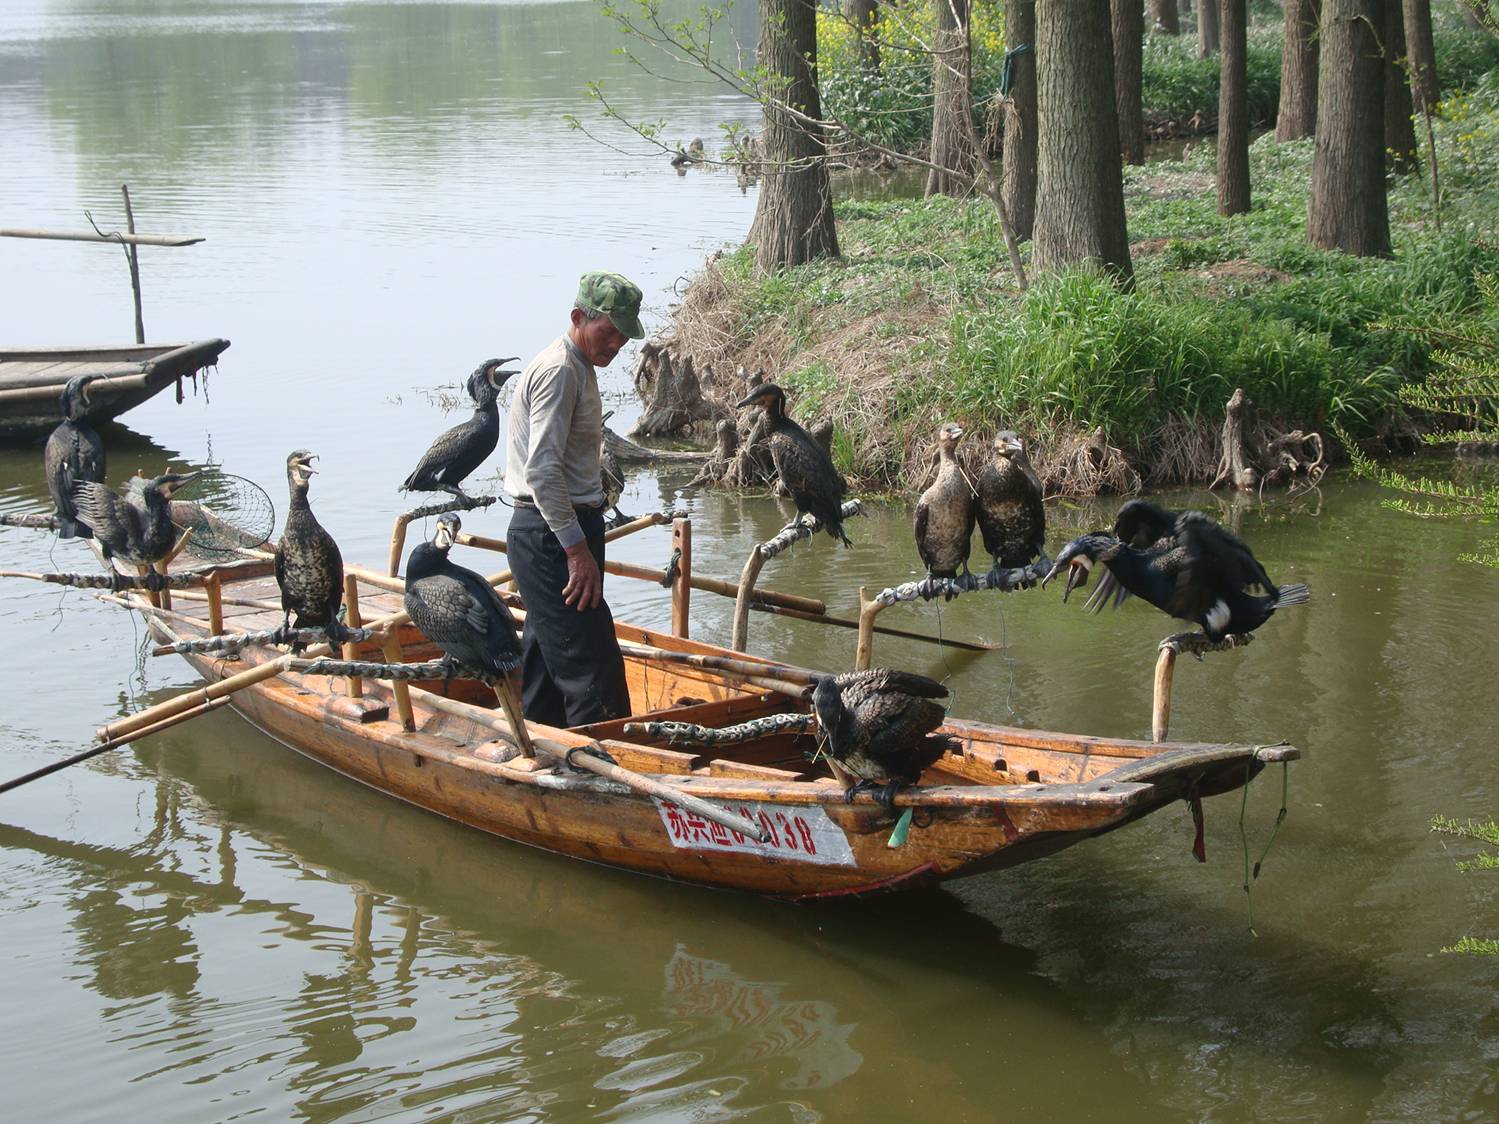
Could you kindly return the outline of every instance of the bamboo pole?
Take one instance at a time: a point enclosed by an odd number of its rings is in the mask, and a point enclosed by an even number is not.
[[[350,628],[362,628],[357,579],[353,575],[345,574],[344,579],[344,597],[346,622]],[[348,693],[350,697],[359,698],[363,696],[362,680],[357,676],[350,675],[347,681]],[[341,649],[344,660],[353,660],[357,658],[357,644],[351,641],[345,643]]]
[[[672,581],[671,611],[672,617],[671,631],[675,636],[686,638],[689,634],[689,613],[692,569],[691,550],[691,523],[689,518],[675,518],[673,522],[672,543],[677,569]]]
[[[1171,706],[1171,697],[1177,652],[1174,646],[1163,642],[1160,648],[1155,668],[1152,716],[1152,739],[1157,742],[1164,741],[1168,737]]]
[[[205,686],[184,691],[171,699],[144,709],[99,729],[96,735],[100,741],[117,741],[170,719],[184,719],[189,716],[187,712],[203,704],[274,677],[284,671],[291,656],[279,656],[255,667]]]
[[[392,576],[398,575],[408,524],[416,519],[458,511],[466,512],[479,508],[487,508],[499,500],[496,496],[469,496],[467,501],[456,498],[422,505],[399,514],[394,521],[388,559],[388,574]]]
[[[996,650],[998,646],[984,642],[960,640],[947,637],[939,637],[891,627],[874,625],[872,631],[877,634],[951,647],[967,651],[982,652]],[[859,620],[827,614],[815,614],[773,605],[751,602],[752,610],[856,630],[861,626]]]
[[[398,679],[387,680],[390,686],[397,705],[398,717],[403,728],[409,732],[415,729],[414,715],[410,695],[409,686],[405,681]],[[402,662],[401,657],[402,653],[397,632],[393,629],[386,633],[383,645],[383,651],[387,663],[393,664]]]
[[[767,558],[758,542],[752,549],[741,573],[732,620],[730,649],[739,652],[746,652],[750,595]]]
[[[859,595],[860,607],[854,671],[866,670],[871,666],[874,629],[874,619],[885,607],[878,600],[869,598],[867,587],[859,586]]]
[[[102,242],[175,247],[192,245],[204,241],[205,237],[174,234],[159,235],[134,233],[105,235],[95,231],[73,231],[15,228],[0,229],[0,237],[88,242]]]
[[[826,605],[821,600],[757,588],[749,592],[753,608],[771,607],[791,609],[812,619],[826,614]],[[630,579],[662,584],[666,577],[666,571],[636,564],[607,559],[604,568],[605,572]],[[692,574],[688,582],[693,590],[714,593],[732,599],[737,596],[737,585],[726,580]]]
[[[214,635],[220,635],[224,634],[222,585],[222,578],[216,573],[212,573],[205,580],[204,589],[207,600],[210,632]]]

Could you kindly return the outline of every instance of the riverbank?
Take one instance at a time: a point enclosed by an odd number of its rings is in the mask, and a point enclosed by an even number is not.
[[[863,488],[911,488],[925,471],[933,432],[943,420],[959,420],[971,431],[970,450],[995,430],[1014,427],[1030,440],[1033,461],[1052,491],[1079,492],[1209,482],[1216,472],[1225,403],[1242,386],[1267,421],[1282,429],[1330,430],[1399,442],[1417,427],[1397,402],[1398,386],[1423,377],[1431,348],[1418,334],[1383,326],[1395,318],[1429,325],[1472,315],[1479,306],[1474,273],[1499,268],[1499,249],[1482,241],[1499,228],[1499,71],[1467,95],[1450,98],[1435,128],[1443,195],[1439,230],[1426,171],[1393,179],[1389,197],[1394,258],[1358,259],[1314,249],[1303,240],[1313,142],[1278,143],[1265,135],[1250,149],[1254,210],[1228,220],[1215,214],[1214,153],[1207,146],[1179,161],[1125,169],[1126,202],[1137,286],[1128,294],[1086,271],[1041,278],[1023,295],[1009,272],[997,223],[988,201],[945,199],[842,203],[837,207],[842,257],[758,279],[747,249],[710,260],[674,315],[675,348],[718,374],[724,398],[736,391],[728,372],[762,370],[789,388],[796,417],[835,424],[834,459]]]

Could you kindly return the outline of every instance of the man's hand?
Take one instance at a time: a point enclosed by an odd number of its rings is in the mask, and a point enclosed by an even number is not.
[[[571,605],[575,604],[578,611],[595,608],[602,600],[602,575],[585,539],[566,550],[568,571],[568,581],[562,591],[565,604]]]

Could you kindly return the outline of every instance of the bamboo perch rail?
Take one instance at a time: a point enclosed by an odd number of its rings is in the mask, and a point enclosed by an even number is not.
[[[0,526],[9,526],[54,531],[60,528],[61,522],[56,516],[37,513],[16,513],[0,515]],[[55,391],[52,396],[56,397]]]
[[[0,229],[0,237],[88,242],[99,242],[174,247],[193,245],[205,241],[205,237],[179,234],[158,234],[120,233],[102,234],[95,231],[79,231],[9,228]]]
[[[483,495],[461,500],[456,497],[419,506],[397,515],[393,525],[388,562],[388,574],[398,575],[407,531],[407,525],[416,519],[458,511],[469,511],[478,508],[487,508],[498,501],[498,496]]]
[[[814,517],[799,517],[770,540],[755,545],[745,563],[737,589],[730,645],[731,650],[742,652],[746,650],[750,596],[763,565],[800,539],[809,539],[823,528],[821,522]],[[846,519],[863,512],[862,504],[856,499],[842,504],[842,514]]]
[[[0,570],[0,578],[12,577],[90,589],[144,589],[139,577],[120,573],[81,573],[71,572],[43,573],[23,571]],[[163,583],[176,590],[204,585],[208,576],[214,574],[232,577],[240,570],[256,571],[243,576],[260,576],[268,571],[266,562],[259,558],[227,563],[202,570],[181,571],[162,576]]]
[[[734,744],[751,741],[785,732],[804,732],[816,725],[813,716],[805,713],[790,713],[770,715],[726,727],[706,727],[698,724],[674,721],[650,721],[624,724],[622,731],[625,736],[642,736],[664,740],[672,746],[688,745],[707,746]]]
[[[1162,742],[1168,737],[1175,665],[1177,656],[1183,652],[1191,653],[1200,661],[1206,652],[1235,650],[1248,645],[1253,639],[1252,633],[1231,636],[1222,641],[1211,642],[1205,634],[1188,632],[1173,635],[1161,641],[1155,666],[1152,713],[1152,740]]]

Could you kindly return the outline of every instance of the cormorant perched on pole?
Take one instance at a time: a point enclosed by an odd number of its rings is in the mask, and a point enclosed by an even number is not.
[[[60,396],[61,413],[64,420],[50,434],[44,450],[44,467],[48,487],[60,525],[59,538],[88,537],[92,534],[86,525],[78,521],[72,495],[74,485],[83,482],[101,483],[104,479],[106,459],[103,443],[95,430],[85,422],[88,406],[87,384],[102,376],[84,373],[69,380]]]
[[[860,780],[845,792],[849,801],[859,791],[885,781],[879,800],[888,808],[899,789],[916,784],[922,772],[946,752],[959,750],[961,744],[951,736],[933,734],[945,718],[944,708],[935,700],[948,697],[947,687],[922,675],[891,669],[873,669],[822,677],[813,690],[813,710],[825,739],[826,754]]]
[[[829,535],[847,547],[852,545],[843,529],[842,503],[847,490],[845,482],[820,444],[785,413],[786,393],[774,383],[766,383],[757,387],[737,405],[738,409],[756,404],[763,409],[766,423],[765,431],[776,471],[798,511],[798,517],[807,513],[819,520]]]
[[[1114,536],[1127,545],[1138,550],[1147,550],[1154,547],[1160,550],[1170,549],[1169,539],[1173,536],[1175,523],[1182,513],[1169,510],[1149,501],[1137,498],[1125,502],[1117,512],[1113,528]],[[1107,568],[1084,607],[1096,613],[1112,595],[1116,608],[1132,595],[1115,579],[1111,570]]]
[[[318,522],[308,503],[309,477],[315,473],[309,463],[317,457],[305,450],[296,450],[288,456],[286,464],[290,499],[286,521],[275,551],[274,570],[285,618],[283,629],[323,628],[332,643],[340,642],[345,632],[337,614],[342,603],[344,567],[340,551],[334,539]],[[293,641],[292,651],[300,651],[303,645]]]
[[[116,558],[140,567],[148,567],[168,556],[179,535],[170,518],[169,501],[178,488],[200,475],[194,472],[187,474],[166,473],[140,483],[133,483],[123,498],[103,483],[83,482],[75,484],[72,494],[77,519],[90,529],[106,562]],[[148,589],[160,588],[158,575],[148,571],[145,580]]]
[[[964,433],[960,425],[951,422],[943,425],[938,432],[938,469],[935,481],[921,496],[916,506],[914,530],[918,551],[930,577],[956,579],[960,567],[966,569],[976,517],[974,489],[955,457],[956,448]]]
[[[517,740],[526,756],[535,756],[522,714],[520,674],[522,651],[516,623],[505,603],[481,575],[451,562],[447,555],[462,525],[455,512],[439,516],[432,542],[417,545],[408,558],[404,606],[414,625],[443,651],[449,664],[463,665],[489,677]]]
[[[1276,586],[1242,540],[1201,513],[1189,510],[1176,517],[1169,535],[1140,550],[1105,532],[1091,532],[1071,541],[1061,552],[1045,583],[1068,567],[1064,599],[1084,581],[1093,564],[1104,564],[1121,587],[1169,615],[1196,623],[1212,643],[1254,631],[1281,608],[1306,602],[1310,593],[1304,584]],[[1249,592],[1256,587],[1265,590],[1263,597]],[[1090,606],[1099,610],[1105,598]]]
[[[600,456],[601,485],[605,498],[605,507],[611,509],[612,513],[606,520],[606,526],[611,525],[618,526],[629,521],[629,517],[619,510],[618,503],[625,486],[623,471],[618,458],[609,446],[607,427],[601,429]],[[602,423],[606,423],[613,414],[613,410],[603,413]]]
[[[979,471],[976,482],[977,497],[976,514],[985,548],[993,558],[995,570],[1021,568],[1045,552],[1045,512],[1040,485],[1033,475],[1021,441],[1015,432],[1007,430],[997,434],[993,443],[995,457]]]
[[[517,372],[501,370],[504,364],[513,361],[518,357],[488,360],[472,373],[467,380],[467,390],[477,405],[472,417],[446,431],[435,440],[399,490],[425,492],[446,491],[464,503],[473,502],[459,486],[496,448],[500,433],[497,400],[498,390]]]

